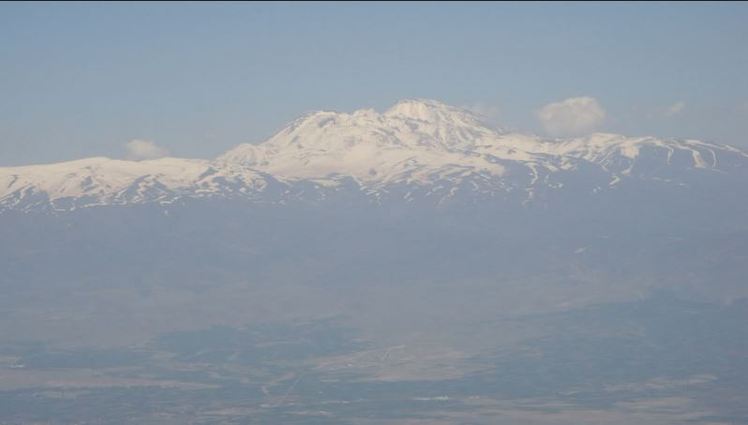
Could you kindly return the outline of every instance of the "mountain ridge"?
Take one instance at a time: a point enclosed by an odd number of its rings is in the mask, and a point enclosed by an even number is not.
[[[281,201],[285,194],[298,193],[296,186],[310,184],[318,193],[312,198],[325,199],[324,191],[341,189],[344,181],[351,181],[370,198],[379,199],[391,192],[408,201],[416,192],[434,197],[437,203],[454,196],[459,188],[486,196],[509,194],[524,203],[538,199],[536,195],[575,186],[575,190],[592,193],[613,188],[622,182],[633,178],[685,186],[705,172],[727,175],[735,173],[744,175],[748,167],[748,153],[736,148],[689,139],[683,140],[634,137],[604,133],[569,139],[546,139],[530,134],[512,133],[483,124],[478,116],[467,110],[430,100],[408,99],[399,102],[382,113],[367,108],[348,113],[324,111],[311,112],[293,121],[261,144],[240,144],[212,160],[167,157],[140,161],[133,161],[96,157],[50,164],[0,168],[0,210],[16,209],[27,210],[46,205],[58,210],[101,205],[124,205],[150,202],[169,203],[181,198],[236,197]],[[280,188],[271,197],[268,193],[268,187]]]

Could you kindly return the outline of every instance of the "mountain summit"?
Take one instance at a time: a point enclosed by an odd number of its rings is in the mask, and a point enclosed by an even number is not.
[[[0,210],[47,208],[63,210],[100,205],[122,205],[147,202],[168,203],[181,199],[213,197],[240,198],[266,202],[284,202],[288,196],[317,202],[342,189],[358,191],[373,201],[427,199],[431,202],[442,203],[459,196],[498,199],[525,204],[565,191],[590,195],[611,190],[626,182],[646,182],[675,187],[699,186],[704,179],[744,178],[748,167],[748,154],[738,149],[694,140],[667,140],[648,137],[633,138],[612,134],[594,134],[583,138],[547,140],[534,135],[510,133],[483,124],[478,116],[466,110],[431,100],[402,100],[382,113],[369,109],[346,113],[319,111],[299,117],[262,144],[241,144],[213,160],[166,158],[138,162],[96,158],[45,165],[0,168]]]

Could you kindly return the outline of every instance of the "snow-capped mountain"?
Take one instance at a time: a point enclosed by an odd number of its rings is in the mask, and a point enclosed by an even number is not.
[[[346,113],[321,111],[306,115],[294,121],[263,143],[239,145],[213,160],[170,158],[140,161],[125,161],[98,157],[54,164],[0,168],[0,210],[46,208],[64,210],[99,205],[120,205],[155,202],[170,203],[180,199],[212,197],[249,199],[259,202],[283,202],[289,198],[319,201],[336,192],[354,190],[375,202],[397,199],[407,201],[419,198],[439,203],[464,195],[512,200],[525,204],[541,200],[551,193],[562,195],[567,191],[590,195],[615,189],[626,182],[642,182],[688,187],[704,179],[726,177],[744,179],[748,171],[748,153],[735,148],[693,140],[666,140],[649,137],[632,138],[613,134],[594,134],[583,138],[549,140],[534,135],[511,133],[485,125],[480,118],[469,111],[429,100],[404,100],[382,113],[369,109]]]

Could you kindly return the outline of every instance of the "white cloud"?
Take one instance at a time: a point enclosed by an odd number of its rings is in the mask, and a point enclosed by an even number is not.
[[[741,114],[743,114],[748,115],[748,101],[747,101],[743,103],[739,105],[738,104],[737,111]]]
[[[672,117],[679,114],[685,109],[686,105],[686,103],[682,101],[680,101],[670,106],[664,111],[664,115],[667,117]]]
[[[606,112],[595,98],[589,97],[577,97],[566,99],[562,101],[547,104],[537,111],[537,116],[545,130],[549,134],[555,136],[570,136],[587,134],[593,131],[601,125],[605,119]]]
[[[127,158],[131,160],[139,160],[160,158],[168,155],[169,151],[166,149],[157,145],[151,141],[146,140],[134,139],[127,143],[125,146],[127,153]]]

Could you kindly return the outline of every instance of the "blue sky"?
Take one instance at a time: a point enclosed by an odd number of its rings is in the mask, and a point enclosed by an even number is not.
[[[178,156],[210,158],[241,142],[259,142],[303,112],[321,109],[347,111],[368,106],[381,110],[402,98],[424,97],[490,112],[494,121],[512,129],[544,133],[536,112],[548,103],[579,96],[593,97],[606,112],[598,130],[628,134],[696,138],[748,148],[748,3],[565,4],[533,3],[372,4],[126,3],[4,3],[0,5],[0,165],[17,165],[101,155],[122,158],[125,144],[132,139],[148,139]]]

